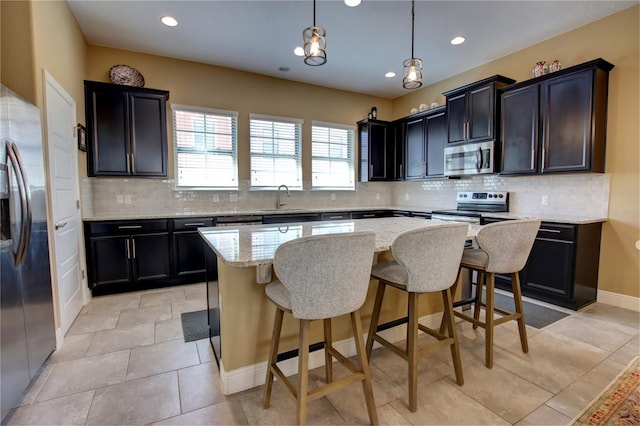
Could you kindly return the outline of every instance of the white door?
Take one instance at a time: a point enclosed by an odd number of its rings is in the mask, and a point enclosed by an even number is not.
[[[79,189],[76,134],[75,130],[76,103],[53,78],[50,74],[45,71],[45,118],[48,152],[50,198],[53,221],[49,226],[53,228],[52,268],[57,278],[57,296],[59,309],[60,339],[64,336],[83,306],[83,297],[79,250],[80,244],[80,230]]]

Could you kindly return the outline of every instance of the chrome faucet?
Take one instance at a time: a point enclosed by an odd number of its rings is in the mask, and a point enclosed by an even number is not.
[[[279,186],[277,190],[277,194],[276,209],[280,209],[282,207],[287,205],[286,203],[282,203],[280,194],[282,193],[280,191],[283,187],[286,191],[287,196],[289,197],[291,196],[289,190],[289,188],[285,185],[283,184]]]

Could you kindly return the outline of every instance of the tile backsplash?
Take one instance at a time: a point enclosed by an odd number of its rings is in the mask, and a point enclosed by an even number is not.
[[[331,208],[383,207],[388,206],[411,208],[422,208],[426,210],[455,208],[455,192],[466,190],[493,190],[508,191],[510,198],[509,210],[515,213],[561,215],[569,215],[583,217],[608,217],[609,176],[605,174],[586,173],[568,175],[505,177],[494,175],[467,177],[459,179],[441,179],[395,182],[377,182],[357,183],[355,191],[312,191],[308,182],[304,182],[305,191],[291,191],[291,197],[283,196],[282,201],[288,204],[286,208],[300,209]],[[128,216],[157,216],[183,214],[229,213],[256,210],[275,209],[276,191],[249,191],[249,181],[241,181],[239,191],[200,191],[176,190],[173,180],[143,179],[84,178],[81,185],[83,217],[90,218]],[[542,205],[542,196],[548,196],[548,205]]]

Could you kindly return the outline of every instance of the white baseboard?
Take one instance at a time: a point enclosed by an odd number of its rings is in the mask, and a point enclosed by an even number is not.
[[[598,290],[597,295],[597,302],[616,306],[622,308],[640,312],[640,298],[625,295],[601,290]]]
[[[264,384],[266,376],[267,366],[267,361],[262,362],[229,371],[224,370],[223,360],[220,361],[220,372],[221,386],[223,394],[228,395],[255,387]],[[379,333],[382,337],[391,342],[397,342],[406,339],[406,323],[383,331]],[[356,351],[353,338],[348,338],[334,343],[333,347],[347,357],[355,355]],[[298,367],[298,356],[278,363],[278,365],[286,376],[290,376],[297,373]],[[324,350],[317,350],[309,354],[309,369],[316,368],[324,365]],[[433,314],[420,318],[420,322],[427,324],[432,324],[431,321],[439,321],[442,314]],[[380,344],[376,342],[374,348],[380,347]],[[366,343],[367,334],[363,337]]]

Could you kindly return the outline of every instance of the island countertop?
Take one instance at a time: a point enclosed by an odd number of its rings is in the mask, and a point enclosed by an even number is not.
[[[246,225],[222,227],[211,227],[199,228],[198,231],[208,245],[218,255],[218,260],[230,266],[237,267],[246,267],[271,264],[275,251],[279,245],[287,241],[306,236],[336,233],[341,233],[365,231],[374,231],[376,235],[375,252],[382,252],[390,249],[393,239],[401,232],[425,227],[438,226],[451,222],[432,221],[421,218],[403,217],[390,217],[386,218],[360,219],[329,221],[305,222],[281,224]],[[469,237],[473,238],[477,232],[479,225],[469,225]]]

